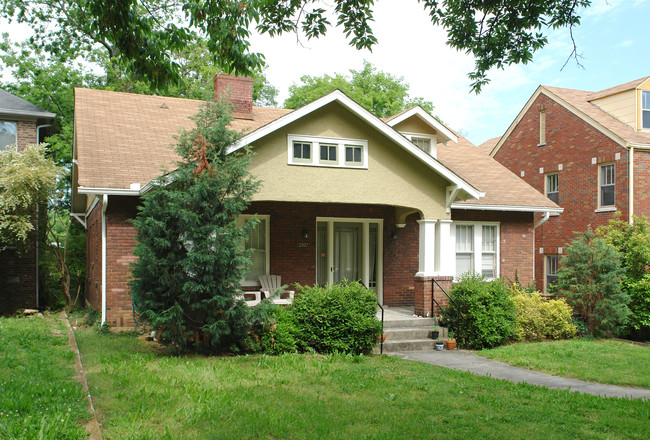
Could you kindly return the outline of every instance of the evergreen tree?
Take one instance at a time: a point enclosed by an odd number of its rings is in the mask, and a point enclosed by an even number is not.
[[[242,244],[256,220],[249,221],[241,227],[237,223],[238,215],[248,207],[258,184],[246,170],[252,153],[246,149],[228,155],[228,148],[238,139],[238,134],[227,127],[232,120],[228,107],[221,103],[208,103],[194,118],[196,128],[181,133],[176,150],[182,159],[176,170],[161,177],[156,188],[144,196],[143,203],[134,222],[138,232],[135,253],[138,259],[133,268],[131,285],[135,304],[153,328],[157,330],[162,341],[180,351],[194,350],[204,352],[224,351],[238,345],[246,336],[246,305],[236,299],[244,273],[250,262],[250,254],[244,251]]]
[[[617,330],[626,323],[630,312],[628,305],[631,297],[621,290],[621,279],[623,272],[621,267],[620,256],[614,247],[589,230],[584,233],[579,233],[567,249],[567,253],[561,260],[558,272],[558,281],[559,293],[565,296],[569,304],[577,311],[583,314],[586,320],[590,333],[596,335]]]

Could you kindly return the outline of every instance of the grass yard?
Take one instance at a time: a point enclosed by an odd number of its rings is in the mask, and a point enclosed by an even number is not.
[[[577,339],[535,343],[517,343],[489,350],[484,350],[477,352],[482,356],[520,367],[560,376],[580,379],[586,381],[625,386],[630,386],[650,389],[650,346],[641,346],[636,344],[613,340],[598,340],[575,338]]]
[[[0,318],[0,439],[55,439],[59,440],[84,439],[88,436],[82,424],[89,416],[81,384],[74,380],[74,353],[69,349],[67,331],[63,322],[55,316],[16,318]]]
[[[222,357],[175,357],[164,354],[154,345],[128,335],[103,335],[91,330],[82,330],[77,336],[95,405],[107,440],[128,439],[482,439],[490,438],[509,439],[553,438],[558,439],[646,439],[650,420],[650,402],[603,398],[506,382],[390,357],[373,357],[305,355]]]

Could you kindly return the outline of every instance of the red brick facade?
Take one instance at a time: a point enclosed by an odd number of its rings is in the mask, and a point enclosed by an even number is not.
[[[383,303],[389,306],[416,306],[422,309],[420,314],[431,313],[431,281],[417,278],[419,254],[419,227],[417,214],[409,215],[403,228],[396,228],[395,208],[391,206],[373,205],[267,202],[254,202],[247,212],[270,216],[270,273],[281,276],[283,283],[313,285],[316,281],[316,218],[354,218],[383,220]],[[135,245],[135,228],[126,220],[136,215],[137,198],[110,196],[107,213],[107,322],[114,327],[129,327],[133,325],[130,293],[128,282],[130,274],[129,264],[136,260],[131,251]],[[454,210],[451,215],[455,220],[500,222],[501,273],[513,279],[516,268],[523,283],[532,282],[533,249],[532,214]],[[101,213],[102,205],[100,201],[88,217],[87,248],[87,299],[94,308],[101,311]],[[440,279],[447,292],[451,285],[451,278]],[[444,305],[443,295],[438,291],[435,298]],[[307,232],[308,238],[303,237],[303,231]]]
[[[615,207],[627,220],[628,212],[628,151],[610,138],[544,94],[540,94],[495,155],[496,159],[540,192],[545,193],[545,177],[550,173],[557,173],[559,180],[559,205],[564,208],[564,213],[552,217],[535,231],[535,277],[538,290],[544,289],[544,255],[558,255],[572,241],[575,232],[585,231],[589,226],[593,229],[604,224],[614,217],[614,210],[598,210],[599,178],[599,165],[610,163],[615,164]],[[540,110],[545,110],[546,126],[546,143],[540,146]],[[647,161],[647,157],[642,153],[634,160]],[[647,197],[640,205],[647,206]],[[535,220],[541,219],[541,214],[537,214]],[[649,172],[640,170],[638,175]],[[642,192],[648,188],[637,188]]]

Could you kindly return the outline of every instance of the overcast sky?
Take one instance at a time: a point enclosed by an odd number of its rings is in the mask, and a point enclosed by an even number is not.
[[[446,36],[442,29],[432,25],[417,0],[376,0],[375,5],[375,21],[373,29],[380,43],[371,52],[354,50],[348,46],[341,32],[332,30],[325,39],[296,42],[296,35],[286,35],[280,38],[256,37],[252,49],[264,53],[269,66],[266,72],[268,80],[280,90],[280,103],[287,97],[288,87],[303,75],[346,73],[351,69],[360,70],[365,58],[381,70],[403,78],[411,87],[411,96],[420,96],[434,103],[436,114],[452,128],[460,132],[477,145],[490,138],[503,134],[527,100],[540,84],[595,91],[650,75],[649,38],[650,0],[593,0],[593,6],[582,13],[582,23],[574,32],[584,70],[571,61],[561,70],[572,49],[568,29],[551,33],[548,47],[536,54],[533,62],[525,66],[515,66],[489,74],[492,81],[478,96],[469,92],[470,82],[466,74],[473,70],[473,58],[445,46]]]
[[[296,35],[290,34],[279,37],[257,36],[253,38],[252,50],[262,52],[269,66],[266,72],[269,82],[280,90],[279,103],[283,102],[292,83],[298,83],[301,75],[348,74],[350,69],[360,70],[364,59],[374,64],[378,69],[403,78],[411,87],[410,94],[433,102],[436,116],[477,145],[490,138],[503,134],[527,100],[540,84],[595,91],[650,75],[648,24],[650,17],[650,0],[593,0],[593,6],[582,12],[582,23],[574,32],[584,70],[571,61],[561,70],[572,49],[568,31],[563,29],[551,34],[547,48],[536,54],[533,62],[525,66],[513,66],[490,73],[491,82],[480,95],[470,93],[470,81],[466,76],[473,68],[473,59],[446,46],[446,34],[441,28],[433,26],[417,0],[376,0],[374,31],[379,42],[371,52],[350,48],[341,32],[332,28],[324,39],[296,42]],[[11,31],[13,36],[22,34],[0,20],[0,32]]]

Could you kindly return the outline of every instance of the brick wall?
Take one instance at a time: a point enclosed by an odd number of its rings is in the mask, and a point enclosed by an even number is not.
[[[36,234],[34,233],[29,236],[25,245],[19,248],[13,248],[0,251],[0,315],[10,314],[25,308],[37,308],[36,269]],[[12,121],[17,123],[17,139],[18,151],[23,150],[27,145],[36,143],[36,121]]]
[[[633,186],[634,198],[634,215],[639,216],[650,216],[650,151],[635,149],[633,154],[634,162],[634,188]]]
[[[538,290],[543,288],[544,254],[558,254],[560,248],[565,248],[573,238],[575,231],[585,231],[589,226],[593,229],[608,222],[614,216],[614,212],[595,212],[598,207],[598,180],[599,164],[610,162],[615,164],[616,207],[626,219],[628,212],[628,155],[627,150],[546,96],[541,94],[534,102],[494,157],[519,177],[523,171],[523,179],[541,192],[545,193],[545,174],[557,171],[559,178],[559,205],[564,208],[564,213],[559,216],[553,216],[535,231],[535,276]],[[546,109],[546,144],[539,147],[539,109]],[[542,214],[537,214],[535,220],[539,220]],[[594,157],[597,164],[591,164]]]
[[[516,272],[521,283],[525,286],[533,283],[536,279],[533,268],[534,262],[534,247],[533,214],[525,212],[509,212],[466,210],[452,210],[452,220],[459,221],[471,221],[500,222],[500,238],[499,242],[500,254],[500,275],[514,281]]]

